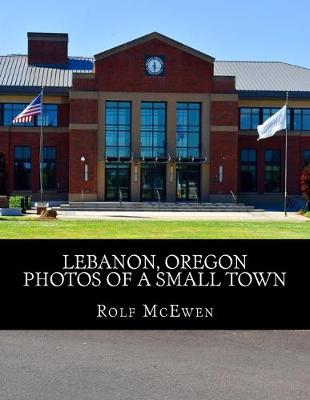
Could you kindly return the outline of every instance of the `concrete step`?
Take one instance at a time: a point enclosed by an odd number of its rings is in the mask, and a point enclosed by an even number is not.
[[[121,202],[123,203],[115,202],[71,202],[68,204],[61,204],[59,210],[76,211],[82,211],[80,210],[89,211],[150,211],[183,212],[236,212],[265,211],[260,209],[259,210],[252,206],[247,206],[242,203],[188,203],[178,202],[174,203],[154,202]]]
[[[242,207],[246,205],[242,203],[233,204],[235,203],[182,203],[146,202],[135,203],[125,202],[120,203],[118,202],[75,202],[71,202],[68,204],[61,205],[61,207],[84,207],[86,206],[90,208],[99,208],[97,207],[104,208],[133,208],[131,209],[150,207],[173,208],[186,208],[209,207],[215,207],[234,208],[237,206]]]
[[[137,210],[135,211],[146,212],[177,212],[175,213],[182,212],[264,212],[264,210],[262,209],[246,209],[242,208],[242,209],[237,208],[233,210],[228,210],[226,209],[220,210],[216,208],[210,208],[208,209],[199,209],[191,210],[185,209],[165,210],[161,209],[155,210],[157,209],[151,209]],[[66,210],[64,209],[60,209],[60,211],[69,211],[67,212],[76,211],[100,212],[117,212],[122,211],[133,212],[133,210],[111,209],[102,209],[82,208],[71,208]]]

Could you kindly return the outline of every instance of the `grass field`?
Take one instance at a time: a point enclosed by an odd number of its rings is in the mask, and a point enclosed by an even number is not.
[[[293,239],[310,239],[310,221],[296,222],[273,222],[209,221],[135,221],[79,220],[44,220],[25,218],[0,217],[0,238],[15,239],[30,239],[37,238],[41,239],[60,238],[77,238],[81,239],[110,238],[114,239],[125,238],[156,238],[171,239],[175,238],[196,239],[206,239],[210,238],[221,239],[231,239],[235,238],[248,239],[267,239],[271,238],[278,239],[282,238]]]

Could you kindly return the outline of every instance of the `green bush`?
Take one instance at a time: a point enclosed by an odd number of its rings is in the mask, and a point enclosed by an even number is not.
[[[10,196],[9,199],[9,207],[11,208],[15,208],[20,207],[22,208],[22,212],[26,212],[26,210],[31,208],[31,196]]]
[[[307,212],[303,215],[307,217],[310,218],[310,211]]]
[[[10,196],[9,199],[9,206],[10,208],[14,208],[21,207],[21,202],[22,196]]]

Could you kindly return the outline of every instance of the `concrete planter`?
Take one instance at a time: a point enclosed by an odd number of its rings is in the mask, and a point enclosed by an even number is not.
[[[20,207],[16,208],[0,208],[0,216],[21,216],[22,214],[22,208]]]
[[[37,208],[37,215],[42,215],[40,214],[44,211],[45,212],[49,206],[49,203],[35,203],[35,207]]]

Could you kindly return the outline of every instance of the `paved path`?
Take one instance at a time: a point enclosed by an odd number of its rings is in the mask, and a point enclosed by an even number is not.
[[[0,399],[6,400],[190,400],[309,400],[310,386],[310,331],[130,331],[0,331]]]
[[[62,219],[102,219],[109,220],[113,219],[118,220],[130,220],[134,219],[141,220],[141,219],[148,220],[224,220],[231,221],[229,220],[240,221],[292,221],[296,222],[309,221],[309,219],[294,212],[289,212],[287,217],[285,217],[283,212],[165,212],[151,211],[153,212],[145,211],[96,211],[62,211],[58,211],[58,217]]]

